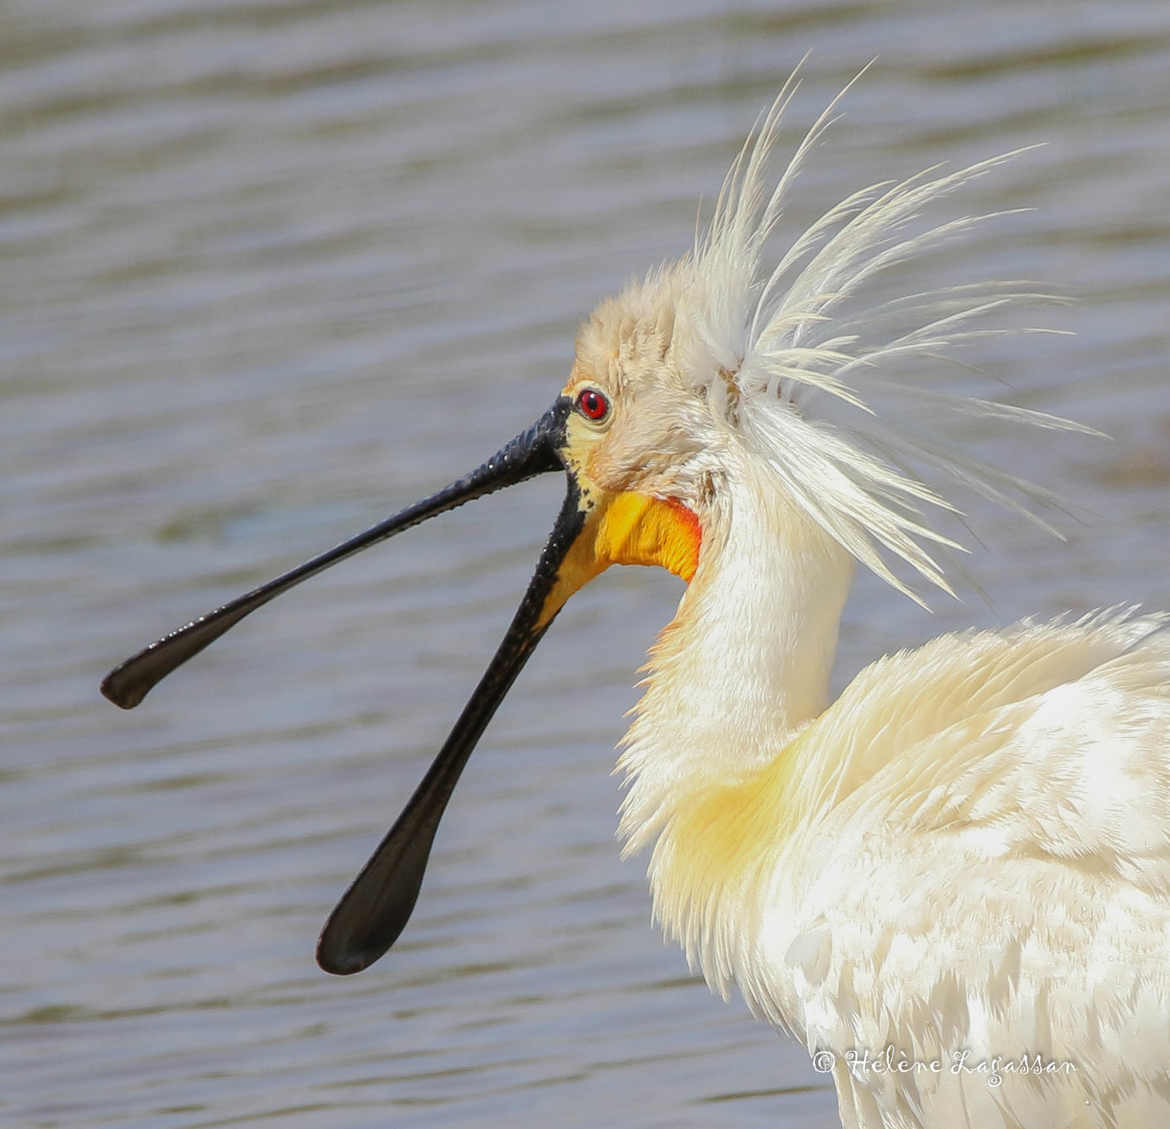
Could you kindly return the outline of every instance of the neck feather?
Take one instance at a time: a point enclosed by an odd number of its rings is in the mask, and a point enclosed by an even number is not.
[[[825,708],[841,613],[852,578],[852,559],[838,544],[769,485],[740,478],[701,519],[703,539],[698,568],[676,614],[651,651],[645,692],[624,742],[618,768],[628,779],[620,830],[627,855],[655,842],[650,871],[657,918],[683,942],[692,963],[700,962],[712,985],[726,992],[730,961],[725,946],[712,942],[721,920],[740,919],[751,910],[737,901],[734,915],[721,912],[724,900],[758,884],[749,881],[754,869],[765,863],[759,844],[775,847],[785,825],[795,739],[801,728]]]

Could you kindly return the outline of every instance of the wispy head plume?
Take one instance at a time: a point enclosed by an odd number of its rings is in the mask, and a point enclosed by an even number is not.
[[[1027,283],[1003,281],[956,285],[866,304],[865,287],[884,273],[1006,213],[965,215],[939,223],[924,219],[925,210],[1026,151],[1016,150],[949,172],[940,164],[904,180],[880,182],[858,190],[825,211],[771,264],[766,255],[791,190],[810,154],[838,116],[838,107],[864,68],[812,124],[776,181],[768,175],[782,117],[800,83],[795,72],[735,159],[723,183],[710,224],[697,233],[694,250],[678,265],[674,351],[681,373],[704,392],[719,423],[768,466],[782,489],[855,557],[896,588],[923,602],[890,567],[897,560],[950,594],[941,554],[962,547],[931,526],[931,513],[958,512],[945,491],[956,483],[1049,527],[1034,511],[1056,499],[1035,484],[941,445],[936,430],[917,429],[909,421],[958,415],[979,416],[1025,426],[1101,434],[1067,419],[963,395],[947,382],[961,368],[955,353],[977,339],[1013,332],[1050,332],[996,327],[993,315],[1023,304],[1060,301]]]

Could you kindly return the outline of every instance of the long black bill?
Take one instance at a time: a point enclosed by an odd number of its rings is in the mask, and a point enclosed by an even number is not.
[[[557,452],[562,444],[569,403],[563,396],[530,428],[516,437],[479,468],[442,490],[296,568],[168,634],[116,667],[101,683],[101,692],[113,703],[127,710],[137,705],[160,680],[203,649],[252,612],[284,592],[338,562],[423,521],[473,499],[541,473],[563,469]]]
[[[349,975],[367,968],[390,948],[409,920],[419,892],[437,827],[469,756],[492,716],[555,616],[545,611],[562,562],[585,523],[575,483],[570,475],[567,497],[524,597],[501,644],[446,741],[398,819],[334,909],[326,923],[318,943],[317,960],[324,971]]]

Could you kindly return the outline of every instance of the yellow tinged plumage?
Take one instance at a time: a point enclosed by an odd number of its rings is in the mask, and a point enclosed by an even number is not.
[[[654,852],[655,891],[661,901],[672,900],[673,908],[659,903],[658,914],[664,920],[678,920],[690,909],[714,904],[729,892],[745,889],[765,879],[764,868],[773,860],[777,846],[784,843],[795,828],[792,789],[793,775],[800,767],[798,736],[770,761],[733,782],[711,781],[682,796],[665,826]]]

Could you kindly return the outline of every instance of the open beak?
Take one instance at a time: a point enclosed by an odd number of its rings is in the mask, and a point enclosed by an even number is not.
[[[572,473],[566,498],[517,613],[489,665],[434,762],[395,823],[329,917],[318,943],[317,958],[321,968],[340,975],[360,971],[384,954],[404,928],[414,907],[437,826],[469,755],[502,700],[569,593],[605,565],[572,566],[564,576],[558,575],[587,522]],[[156,683],[257,608],[325,568],[422,521],[485,494],[542,473],[561,469],[570,401],[562,396],[544,416],[469,475],[340,545],[160,639],[113,670],[102,683],[102,694],[124,709],[136,706]]]

